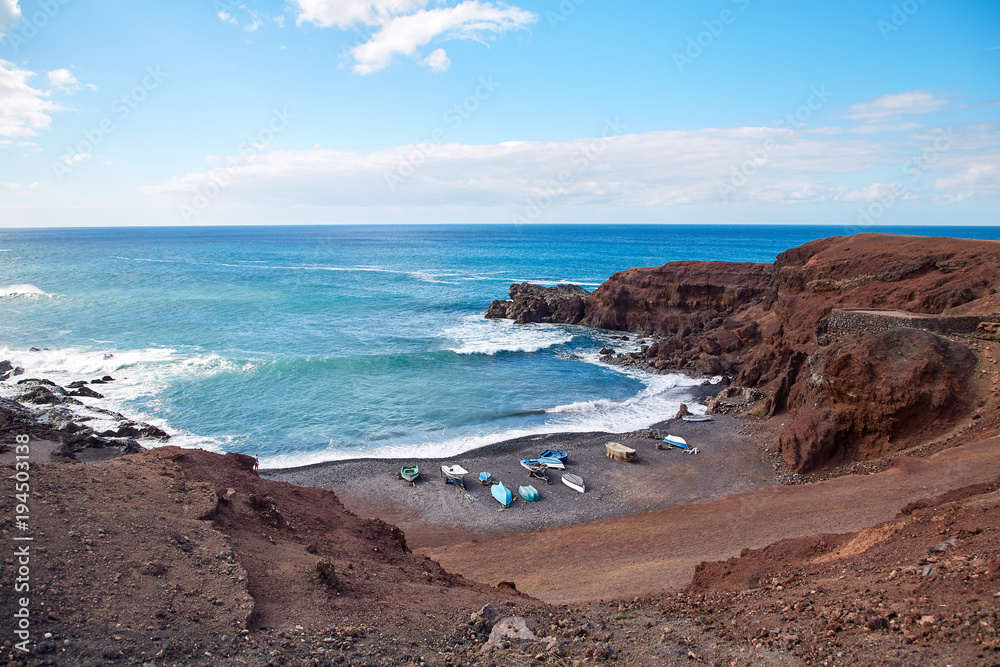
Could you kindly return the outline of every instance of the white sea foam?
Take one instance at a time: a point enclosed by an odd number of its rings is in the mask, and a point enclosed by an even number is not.
[[[179,379],[193,375],[205,375],[240,369],[235,364],[214,354],[184,354],[169,348],[151,348],[131,350],[95,349],[69,347],[49,350],[32,351],[0,347],[0,359],[10,360],[13,365],[24,368],[24,374],[16,379],[45,378],[63,386],[77,380],[90,380],[109,375],[114,377],[114,382],[93,386],[105,399],[80,398],[82,406],[64,406],[74,413],[88,417],[87,425],[98,431],[117,428],[113,416],[90,409],[95,407],[120,413],[128,419],[150,423],[172,433],[178,431],[164,419],[145,414],[131,407],[132,400],[153,398]],[[220,451],[215,440],[188,434],[181,434],[168,442],[181,446],[197,446]],[[0,384],[0,394],[13,399],[20,392],[12,382]],[[155,446],[156,440],[142,443]]]
[[[450,341],[444,348],[460,354],[477,354],[494,355],[502,351],[531,353],[570,342],[575,335],[564,327],[556,325],[540,324],[519,325],[509,320],[492,320],[478,314],[464,317],[460,325],[444,330],[441,335]]]
[[[600,286],[602,282],[584,281],[571,279],[549,280],[515,278],[509,280],[510,283],[523,283],[525,282],[537,285],[546,286],[569,285],[569,284],[578,286],[595,288]]]
[[[29,298],[52,297],[53,295],[46,292],[34,285],[25,283],[23,284],[13,284],[5,286],[0,286],[0,298],[16,297]]]
[[[569,404],[546,409],[545,412],[549,414],[586,414],[604,412],[608,412],[617,408],[621,405],[620,403],[609,399],[596,399],[598,400],[576,402]]]

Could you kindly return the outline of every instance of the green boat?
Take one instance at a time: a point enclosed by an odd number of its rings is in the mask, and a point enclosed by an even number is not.
[[[419,465],[405,465],[401,467],[400,478],[413,484],[419,476]]]
[[[534,502],[540,500],[540,494],[534,486],[528,485],[518,487],[519,495],[526,501]]]

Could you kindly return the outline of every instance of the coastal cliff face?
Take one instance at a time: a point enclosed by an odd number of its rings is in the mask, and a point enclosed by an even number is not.
[[[781,253],[773,264],[677,261],[660,267],[632,269],[615,274],[590,295],[573,294],[568,302],[538,286],[512,286],[511,301],[494,302],[489,317],[517,313],[519,322],[558,322],[639,333],[655,339],[639,353],[613,356],[612,362],[648,367],[652,370],[728,376],[732,384],[714,406],[722,412],[736,406],[762,416],[792,415],[778,441],[786,464],[796,472],[809,472],[831,461],[873,459],[942,434],[980,407],[972,379],[978,358],[966,345],[913,327],[874,334],[863,330],[830,336],[825,325],[834,308],[896,310],[928,316],[982,316],[999,320],[1000,242],[865,234],[817,240]]]

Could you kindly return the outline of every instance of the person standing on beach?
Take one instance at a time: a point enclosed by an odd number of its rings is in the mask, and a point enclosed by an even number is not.
[[[254,457],[254,470],[258,470],[259,468],[259,454],[255,454]]]

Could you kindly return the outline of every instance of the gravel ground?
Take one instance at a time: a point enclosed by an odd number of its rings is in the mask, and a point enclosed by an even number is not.
[[[262,471],[262,476],[303,486],[320,486],[332,489],[351,511],[362,516],[375,516],[402,527],[412,548],[430,547],[472,539],[487,539],[493,535],[618,517],[718,498],[775,484],[775,470],[753,437],[746,435],[740,421],[723,414],[706,423],[687,423],[675,419],[632,434],[580,433],[537,435],[506,441],[443,460],[424,459],[409,461],[367,459],[332,462],[299,468]],[[550,471],[550,484],[530,479],[518,460],[537,457],[544,449],[566,450],[569,455],[566,471],[583,477],[587,490],[583,495],[560,483],[561,471]],[[489,471],[513,491],[516,501],[503,510],[477,478],[480,471]],[[605,457],[604,443],[612,439],[637,449],[635,461],[626,464]],[[470,471],[466,479],[467,495],[454,485],[445,485],[440,472],[441,465],[457,464]],[[668,433],[684,437],[701,452],[691,456],[679,450],[656,450],[656,444]],[[418,463],[423,476],[414,487],[396,477],[402,463]],[[517,486],[530,483],[541,493],[541,501],[532,504],[517,497]]]

